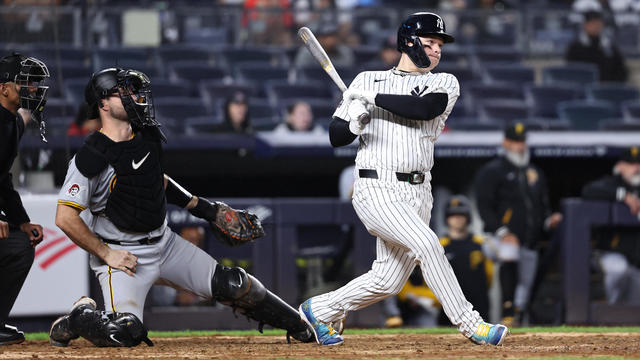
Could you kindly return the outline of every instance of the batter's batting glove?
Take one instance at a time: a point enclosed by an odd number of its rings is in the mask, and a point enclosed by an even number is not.
[[[204,219],[208,221],[217,239],[229,246],[238,246],[264,236],[265,234],[260,221],[256,215],[250,213],[245,210],[237,210],[222,202],[213,202],[198,196],[198,203],[193,209],[188,210],[195,216]]]
[[[357,99],[362,101],[367,104],[375,105],[375,98],[377,95],[377,93],[372,91],[368,91],[357,89],[347,89],[343,94],[343,101],[349,103],[353,100]]]
[[[347,114],[349,119],[349,129],[352,133],[356,135],[360,135],[363,131],[366,125],[367,124],[360,120],[369,115],[369,113],[364,103],[360,99],[356,99],[351,101],[349,105],[347,110]]]

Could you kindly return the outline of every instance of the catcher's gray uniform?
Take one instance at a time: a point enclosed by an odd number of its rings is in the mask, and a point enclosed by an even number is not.
[[[90,258],[90,265],[100,283],[107,312],[130,312],[142,320],[145,299],[149,290],[154,283],[162,284],[186,290],[200,296],[208,298],[212,296],[211,282],[217,263],[209,254],[174,233],[167,225],[166,218],[162,225],[148,233],[133,233],[120,231],[103,213],[109,194],[115,180],[115,172],[110,164],[98,175],[90,179],[81,174],[77,168],[75,158],[70,161],[64,184],[60,190],[58,203],[82,210],[88,209],[93,215],[87,225],[100,238],[121,241],[123,245],[108,244],[110,247],[127,250],[137,257],[137,270],[134,276],[130,276],[120,270],[112,268],[92,254]],[[151,239],[151,244],[142,245],[137,242],[142,239]]]

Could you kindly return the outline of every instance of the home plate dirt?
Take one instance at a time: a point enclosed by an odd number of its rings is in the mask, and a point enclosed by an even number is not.
[[[97,348],[83,340],[76,340],[67,348],[54,347],[43,341],[27,341],[22,344],[0,347],[0,359],[45,359],[54,358],[87,359],[119,358],[126,359],[274,359],[278,358],[295,359],[371,359],[375,358],[394,359],[463,358],[592,357],[612,356],[627,357],[640,357],[640,333],[526,333],[512,334],[502,347],[476,346],[458,334],[414,334],[350,335],[346,332],[344,345],[333,347],[322,347],[315,344],[287,343],[284,336],[233,336],[217,335],[202,337],[154,338],[155,347],[149,347],[143,344],[134,348]]]

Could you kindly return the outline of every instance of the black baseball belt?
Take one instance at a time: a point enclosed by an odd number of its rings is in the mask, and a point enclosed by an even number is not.
[[[113,244],[123,246],[147,245],[151,245],[158,242],[162,239],[162,235],[150,238],[145,238],[136,240],[128,241],[122,241],[110,239],[106,239],[101,237],[99,238],[104,242],[109,244]]]
[[[425,179],[425,173],[418,171],[414,171],[410,173],[395,172],[397,180],[403,182],[407,182],[414,185],[416,184],[420,184],[424,183]],[[359,169],[358,172],[360,178],[365,178],[378,179],[379,177],[377,171],[374,169]]]

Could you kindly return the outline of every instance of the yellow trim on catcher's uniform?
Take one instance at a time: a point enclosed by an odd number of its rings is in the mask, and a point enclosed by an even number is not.
[[[58,204],[70,206],[81,210],[85,210],[87,208],[83,206],[73,202],[69,201],[62,200],[58,200],[57,202]]]
[[[112,278],[112,267],[108,266],[109,281],[109,287],[110,297],[112,310],[115,314],[116,311],[115,306],[113,293]]]

